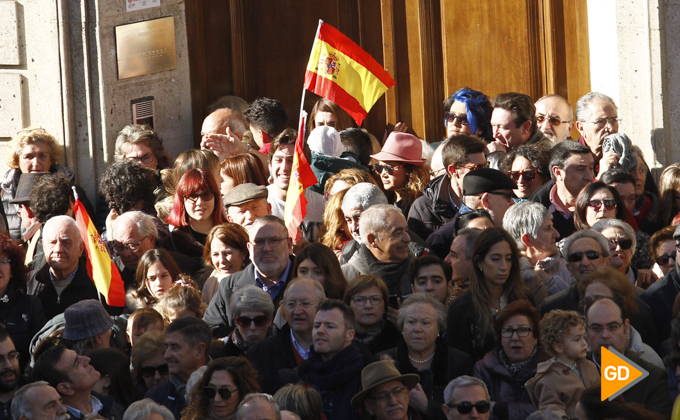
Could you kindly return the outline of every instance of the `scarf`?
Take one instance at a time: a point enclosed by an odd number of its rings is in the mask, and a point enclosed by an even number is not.
[[[539,346],[535,346],[531,354],[526,360],[519,362],[512,363],[509,360],[502,347],[499,352],[499,357],[501,362],[506,369],[514,376],[520,371],[533,362],[532,360],[536,354]]]
[[[390,294],[396,294],[400,296],[411,293],[403,293],[400,289],[400,281],[403,275],[408,272],[408,269],[415,256],[409,251],[409,257],[404,261],[400,263],[384,262],[377,260],[366,246],[362,244],[358,250],[359,256],[366,264],[367,272],[382,279],[388,287]]]

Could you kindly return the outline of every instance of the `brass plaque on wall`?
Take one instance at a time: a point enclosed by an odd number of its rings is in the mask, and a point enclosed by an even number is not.
[[[174,17],[167,17],[124,25],[115,27],[118,70],[118,79],[124,79],[177,68],[177,61],[175,40]]]

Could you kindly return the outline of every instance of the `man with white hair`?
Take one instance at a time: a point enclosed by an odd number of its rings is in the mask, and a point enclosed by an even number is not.
[[[521,253],[520,263],[521,275],[527,286],[532,292],[537,305],[545,298],[569,287],[572,281],[572,276],[559,252],[556,243],[559,234],[552,226],[552,214],[541,204],[527,201],[515,205],[508,209],[503,219],[503,227],[514,238]]]
[[[28,276],[27,293],[38,297],[41,302],[46,318],[50,319],[61,313],[71,305],[85,299],[98,299],[98,293],[93,281],[89,276],[86,266],[86,259],[83,255],[84,245],[75,220],[68,216],[57,216],[48,220],[44,225],[42,242],[47,263],[40,268],[30,272]],[[112,308],[106,305],[107,312],[112,313]]]
[[[488,389],[486,385],[482,380],[469,376],[465,375],[452,380],[446,387],[444,391],[444,397],[445,403],[442,407],[443,412],[448,420],[471,419],[488,419],[491,406]],[[493,413],[500,418],[507,417],[507,405],[505,405],[505,414],[500,410],[503,405],[498,405],[499,410]]]
[[[273,397],[267,394],[258,393],[260,394],[250,394],[244,397],[237,409],[236,420],[281,420],[281,415],[279,406],[273,398]]]
[[[576,106],[576,127],[581,135],[578,142],[590,148],[591,152],[598,162],[603,156],[602,147],[605,136],[619,132],[619,126],[618,109],[612,98],[600,92],[590,92],[578,99]]]
[[[372,206],[362,213],[360,221],[361,244],[359,248],[348,262],[341,267],[346,279],[351,280],[360,275],[373,275],[379,277],[386,283],[390,295],[404,297],[411,294],[411,283],[408,268],[415,257],[409,248],[410,238],[405,217],[397,207],[387,204],[381,204]]]
[[[61,397],[57,391],[45,381],[37,381],[28,384],[22,387],[15,393],[12,401],[11,410],[13,420],[66,420],[69,418],[67,410],[64,406]]]
[[[361,241],[359,225],[360,217],[365,210],[374,205],[383,204],[388,204],[388,201],[382,191],[374,184],[366,182],[362,182],[355,185],[348,189],[344,196],[341,208],[349,229],[352,236],[357,242]]]

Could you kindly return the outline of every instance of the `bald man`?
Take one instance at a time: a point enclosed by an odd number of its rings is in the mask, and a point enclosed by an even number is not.
[[[572,107],[566,99],[561,96],[556,94],[551,95],[547,95],[541,98],[535,103],[536,113],[536,118],[538,127],[543,133],[547,137],[554,143],[558,143],[568,139],[574,127],[574,112]]]
[[[222,108],[213,112],[206,117],[202,125],[201,132],[201,148],[212,150],[219,158],[222,163],[228,156],[240,153],[252,153],[261,159],[266,169],[268,162],[268,156],[252,148],[247,144],[242,142],[243,136],[247,129],[247,124],[241,114],[234,110],[227,108]]]

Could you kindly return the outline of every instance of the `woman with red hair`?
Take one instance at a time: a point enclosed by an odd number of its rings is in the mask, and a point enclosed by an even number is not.
[[[165,220],[170,226],[172,245],[175,251],[201,260],[208,233],[213,227],[225,222],[224,209],[220,198],[219,187],[211,173],[203,169],[191,169],[184,174],[177,185],[173,202],[173,208]]]

